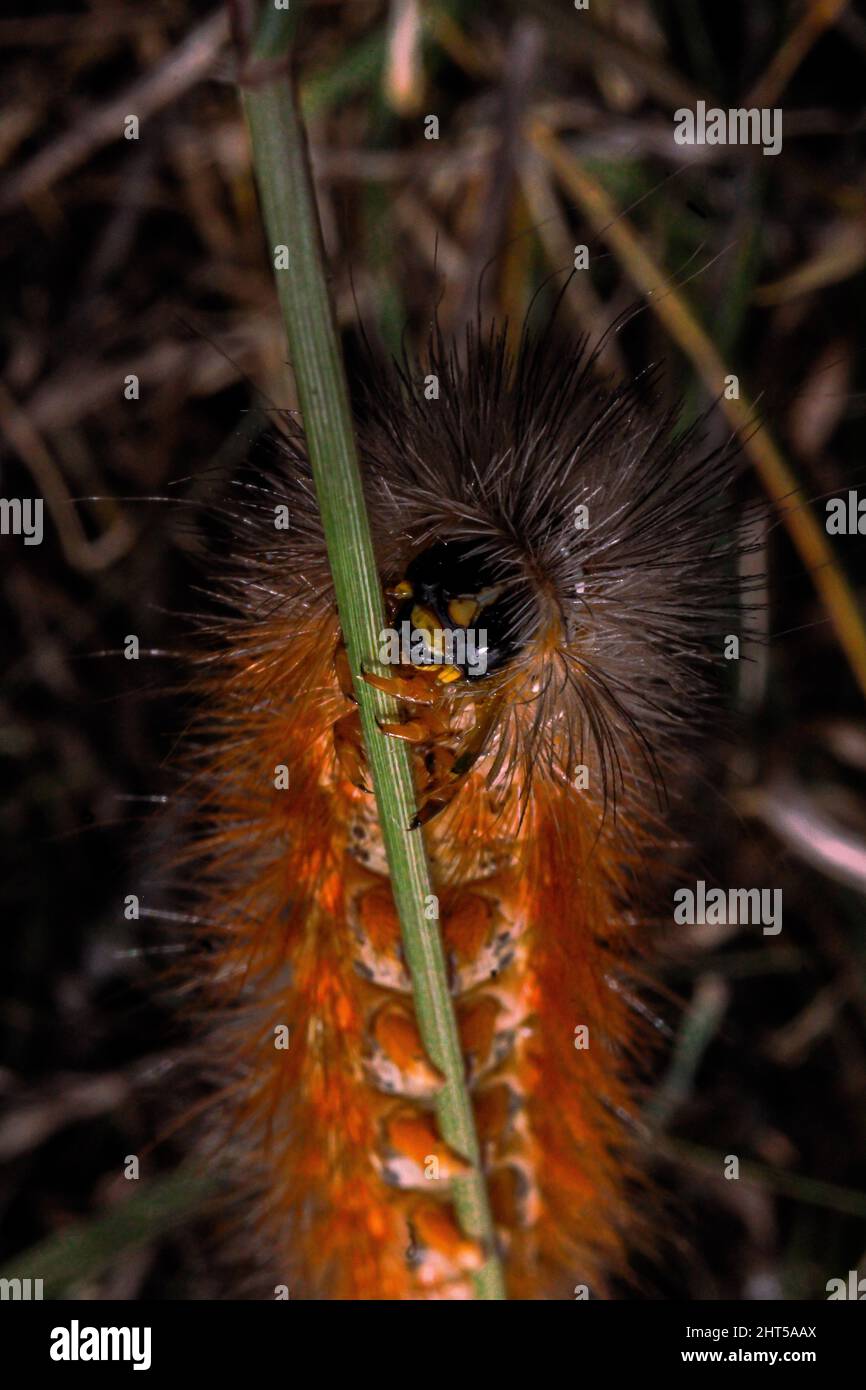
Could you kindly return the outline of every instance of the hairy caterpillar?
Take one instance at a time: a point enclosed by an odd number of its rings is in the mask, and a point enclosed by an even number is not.
[[[523,335],[513,357],[505,332],[469,332],[461,354],[433,332],[426,361],[376,368],[358,412],[359,448],[378,561],[394,624],[426,632],[428,660],[398,666],[385,684],[400,696],[405,722],[386,732],[412,742],[419,804],[418,832],[426,838],[474,1107],[510,1298],[568,1298],[578,1283],[603,1296],[643,1226],[630,1117],[646,1031],[625,984],[641,945],[640,917],[665,874],[665,790],[675,790],[729,620],[730,451],[709,452],[657,404],[651,384],[604,385],[585,346]],[[288,428],[267,468],[241,481],[238,502],[225,507],[236,537],[222,588],[226,616],[209,626],[190,784],[197,807],[196,840],[186,854],[209,952],[198,958],[214,1020],[210,1046],[221,1080],[217,1128],[235,1184],[248,1192],[262,1278],[303,1298],[463,1298],[485,1253],[459,1232],[448,1189],[463,1160],[439,1140],[429,1104],[439,1082],[420,1045],[390,887],[342,655],[328,566],[301,435]],[[432,659],[436,631],[484,629],[485,671]]]

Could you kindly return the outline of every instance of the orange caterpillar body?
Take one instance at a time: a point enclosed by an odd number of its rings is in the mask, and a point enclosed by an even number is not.
[[[604,1295],[640,1225],[629,1121],[642,1025],[622,983],[637,949],[635,922],[658,856],[658,787],[702,687],[724,606],[717,565],[726,461],[697,456],[691,436],[671,442],[671,422],[633,392],[599,386],[592,361],[524,341],[513,362],[502,338],[472,339],[463,362],[434,338],[429,365],[440,379],[440,400],[426,401],[417,364],[387,373],[358,413],[361,459],[383,582],[393,590],[433,552],[442,572],[480,575],[478,585],[454,581],[461,605],[483,590],[474,615],[492,625],[491,670],[440,684],[405,668],[404,689],[428,692],[404,706],[414,758],[425,837],[508,1295],[517,1298],[571,1298],[576,1284]],[[460,1233],[449,1188],[464,1161],[438,1137],[431,1101],[440,1082],[420,1043],[373,801],[354,736],[355,709],[339,678],[340,634],[302,444],[289,438],[269,471],[243,487],[234,567],[223,588],[231,610],[208,642],[197,769],[196,895],[210,950],[202,957],[221,1081],[218,1131],[236,1187],[244,1191],[263,1288],[286,1284],[292,1297],[363,1299],[465,1298],[486,1252]],[[289,532],[274,530],[274,506],[290,508]]]

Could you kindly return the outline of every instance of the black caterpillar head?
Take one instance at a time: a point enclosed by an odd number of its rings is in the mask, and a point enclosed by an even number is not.
[[[395,591],[401,602],[394,619],[398,626],[408,622],[413,630],[428,635],[428,665],[447,660],[453,670],[473,681],[502,669],[518,651],[521,634],[521,615],[531,598],[527,587],[508,582],[484,554],[483,549],[469,541],[442,540],[425,549],[411,561]]]

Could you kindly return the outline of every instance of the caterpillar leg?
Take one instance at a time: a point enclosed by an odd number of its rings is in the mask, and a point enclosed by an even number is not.
[[[419,719],[414,719],[404,722],[384,722],[379,724],[380,731],[387,736],[393,737],[414,744],[422,744],[430,741],[431,735],[427,725]]]
[[[421,674],[419,668],[409,667],[400,667],[401,675],[381,676],[373,672],[363,671],[363,679],[371,686],[407,703],[428,706],[434,705],[439,697],[438,693]]]
[[[410,828],[414,829],[426,824],[448,807],[473,769],[484,749],[500,708],[500,702],[494,698],[486,704],[481,715],[464,735],[460,745],[456,751],[440,748],[444,765],[440,764],[437,777],[431,779]]]
[[[356,707],[334,723],[332,734],[335,752],[341,772],[350,783],[363,791],[372,791],[367,782],[367,771],[359,713]]]
[[[456,794],[463,779],[471,767],[470,763],[455,776],[454,771],[460,759],[458,754],[442,742],[450,733],[447,722],[434,707],[422,712],[416,712],[413,717],[403,722],[385,722],[378,726],[384,735],[402,740],[419,749],[427,745],[423,759],[416,763],[415,778],[419,799],[419,808],[411,823],[411,828],[416,829],[444,810]]]

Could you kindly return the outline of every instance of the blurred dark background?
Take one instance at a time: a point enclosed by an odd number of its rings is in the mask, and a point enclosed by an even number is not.
[[[3,496],[45,498],[43,545],[2,537],[3,673],[1,715],[4,965],[0,1001],[0,1213],[3,1273],[45,1274],[47,1291],[91,1298],[201,1298],[232,1293],[232,1280],[211,1262],[210,1186],[186,1166],[185,1030],[169,1002],[162,974],[184,945],[158,865],[172,834],[171,752],[184,723],[184,614],[199,609],[204,530],[195,503],[221,487],[267,428],[269,404],[295,404],[239,110],[225,14],[208,4],[56,3],[4,7],[0,131],[0,268],[4,290],[0,410]],[[620,374],[664,363],[665,391],[694,417],[714,396],[638,295],[627,263],[590,229],[528,131],[543,120],[558,144],[626,213],[646,249],[752,400],[821,520],[826,498],[864,488],[866,191],[863,158],[866,22],[851,5],[737,0],[723,6],[691,0],[593,0],[585,13],[560,0],[509,4],[359,0],[307,0],[299,68],[337,312],[351,372],[359,360],[359,323],[381,351],[422,340],[436,303],[445,330],[460,331],[481,293],[483,311],[520,323],[534,295],[543,318],[580,242],[590,244],[590,273],[575,277],[559,311],[563,328],[597,337],[620,315],[624,326],[605,341],[604,368]],[[765,641],[750,642],[730,681],[728,717],[688,802],[686,865],[713,884],[782,888],[784,932],[765,938],[757,928],[659,929],[660,991],[647,1003],[671,1037],[651,1076],[649,1160],[669,1205],[671,1237],[657,1259],[641,1261],[631,1298],[824,1298],[826,1281],[863,1265],[866,1239],[866,1035],[863,1016],[866,943],[866,737],[862,696],[804,561],[770,501],[753,537]],[[744,147],[674,145],[672,113],[686,104],[751,105],[784,108],[784,149],[774,158]],[[863,600],[866,538],[831,537],[832,555]],[[740,487],[744,503],[766,496],[747,452]],[[740,1181],[722,1179],[726,1154],[740,1155]],[[140,638],[140,661],[122,659],[127,634]],[[137,893],[145,913],[126,921],[124,898]],[[140,1157],[139,1181],[123,1178],[126,1156]],[[720,441],[730,430],[716,411],[708,431]],[[126,116],[139,116],[139,139],[124,139]],[[428,114],[439,117],[439,141],[423,136]],[[124,396],[129,375],[140,379],[139,399]]]

